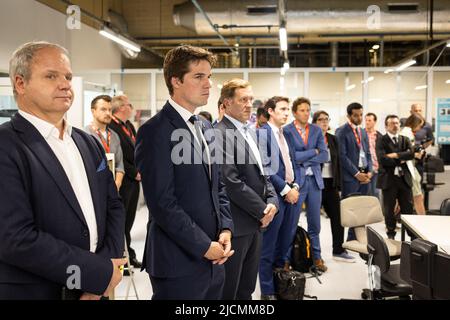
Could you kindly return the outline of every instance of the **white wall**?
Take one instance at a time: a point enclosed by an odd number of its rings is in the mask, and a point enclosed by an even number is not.
[[[100,69],[121,69],[121,54],[118,48],[109,40],[99,35],[98,31],[82,23],[81,30],[69,30],[66,26],[66,16],[59,12],[33,0],[0,0],[0,71],[4,72],[8,72],[8,64],[11,56],[15,49],[23,43],[35,40],[43,40],[57,43],[65,47],[69,50],[72,62],[72,68],[75,73],[81,73],[87,70]]]

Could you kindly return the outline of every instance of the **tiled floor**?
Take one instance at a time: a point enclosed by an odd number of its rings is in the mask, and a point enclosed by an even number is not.
[[[321,285],[316,279],[312,278],[307,280],[305,293],[309,295],[317,296],[319,300],[325,299],[329,300],[348,299],[360,299],[361,290],[368,287],[367,276],[367,267],[362,259],[354,253],[357,263],[352,263],[338,262],[332,259],[332,240],[329,219],[323,216],[321,218],[321,237],[322,255],[329,270],[320,277]],[[138,210],[135,223],[132,232],[132,245],[138,255],[140,261],[143,253],[146,231],[146,226],[148,219],[148,211],[145,206],[141,206]],[[138,295],[141,300],[151,299],[152,294],[152,290],[149,278],[147,273],[136,270],[134,278]],[[116,290],[116,299],[125,299],[128,285],[130,286],[129,299],[137,299],[130,281],[130,277],[125,277]],[[381,223],[373,225],[380,234],[385,235],[384,230],[384,224]],[[259,283],[258,283],[253,298],[258,300],[260,296]],[[300,219],[300,224],[306,228],[306,218],[303,213]],[[398,240],[401,236],[397,233]]]

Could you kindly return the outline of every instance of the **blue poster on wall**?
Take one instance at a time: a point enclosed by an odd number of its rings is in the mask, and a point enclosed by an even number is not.
[[[436,130],[437,134],[437,144],[450,144],[450,98],[437,98],[437,126]]]

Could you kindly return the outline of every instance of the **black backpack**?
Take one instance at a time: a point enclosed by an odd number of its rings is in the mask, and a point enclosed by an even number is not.
[[[291,261],[291,265],[294,270],[305,273],[310,271],[310,269],[313,265],[313,261],[311,243],[310,238],[306,230],[299,226],[297,226],[297,230],[295,236],[293,244]]]

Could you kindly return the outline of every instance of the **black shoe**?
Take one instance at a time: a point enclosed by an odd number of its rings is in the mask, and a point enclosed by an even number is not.
[[[277,297],[274,295],[265,295],[261,294],[261,300],[277,300]]]
[[[136,257],[131,258],[129,260],[131,265],[137,269],[141,269],[142,265],[142,263],[137,260]]]

